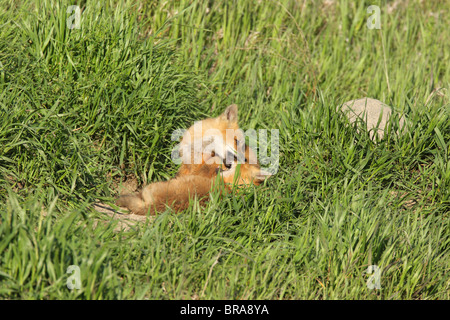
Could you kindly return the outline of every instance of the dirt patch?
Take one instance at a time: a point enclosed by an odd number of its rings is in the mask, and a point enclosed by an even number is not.
[[[104,220],[98,219],[97,224],[100,222],[104,224],[110,223],[108,216],[111,220],[113,219],[118,221],[117,225],[113,230],[117,232],[124,231],[129,231],[129,230],[145,223],[148,221],[152,222],[156,218],[153,216],[150,217],[128,213],[125,208],[122,210],[116,210],[109,205],[101,202],[98,200],[93,206],[94,210],[106,216]],[[111,188],[117,192],[116,196],[133,193],[138,190],[138,181],[132,173],[124,177],[117,177],[112,179]]]
[[[111,179],[112,185],[111,183],[111,188],[117,191],[118,195],[136,192],[138,188],[138,181],[135,176],[135,175],[131,174],[128,174],[128,175],[122,178],[123,177],[116,177],[112,179]],[[108,178],[111,178],[111,177],[110,173]]]
[[[110,206],[106,204],[101,203],[97,203],[93,205],[96,211],[108,216],[112,219],[118,220],[118,224],[113,230],[117,232],[124,231],[128,231],[134,227],[140,224],[146,223],[148,219],[152,223],[156,216],[143,216],[139,215],[129,214],[122,213],[114,209]],[[109,222],[106,220],[100,222],[106,224]]]

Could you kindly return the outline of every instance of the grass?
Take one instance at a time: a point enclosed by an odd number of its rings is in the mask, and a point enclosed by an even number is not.
[[[368,2],[337,1],[148,1],[72,2],[0,0],[0,298],[5,299],[450,299],[450,194],[449,19],[449,5],[439,1],[411,1],[377,2],[381,9],[381,30],[366,28]],[[108,204],[114,200],[120,183],[136,180],[139,185],[173,177],[178,167],[171,161],[172,132],[202,118],[218,115],[230,103],[238,103],[241,128],[279,129],[280,159],[279,171],[263,186],[210,202],[204,209],[196,204],[178,216],[168,210],[149,221],[118,233],[119,221],[95,211],[91,205],[99,200]],[[398,118],[392,117],[385,137],[373,143],[365,129],[360,134],[336,108],[344,102],[366,96],[382,100],[407,117],[407,127],[397,135]],[[66,7],[76,3],[82,8],[80,29],[68,29]],[[68,290],[66,270],[72,264],[80,267],[81,289]],[[370,264],[379,266],[381,289],[368,289]]]

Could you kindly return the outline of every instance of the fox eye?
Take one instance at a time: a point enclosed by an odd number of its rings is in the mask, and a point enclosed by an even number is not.
[[[234,157],[234,161],[238,162],[237,161],[239,160],[237,156],[235,154]],[[246,158],[244,158],[244,163],[247,163],[248,161],[248,159]]]
[[[245,157],[244,159],[244,163],[248,163],[248,159]],[[238,161],[238,159],[235,155],[235,161]]]

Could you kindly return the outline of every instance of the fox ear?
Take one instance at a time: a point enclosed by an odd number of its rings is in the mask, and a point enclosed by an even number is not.
[[[238,108],[236,104],[231,104],[233,105],[228,106],[224,112],[221,116],[224,120],[225,119],[230,122],[237,122],[238,120]]]

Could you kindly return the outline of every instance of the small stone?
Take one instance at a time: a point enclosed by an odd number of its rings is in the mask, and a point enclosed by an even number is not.
[[[352,100],[344,103],[341,110],[346,114],[352,124],[359,118],[366,122],[368,131],[371,139],[374,140],[376,131],[380,139],[383,138],[386,125],[392,112],[392,108],[384,103],[378,100],[370,98],[360,98],[362,99]],[[399,126],[401,129],[404,125],[405,120],[402,115],[399,120]],[[382,115],[380,120],[380,114]],[[378,124],[379,119],[380,123]]]

